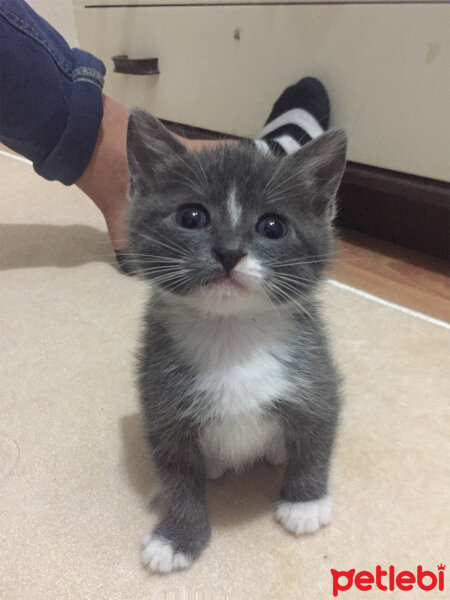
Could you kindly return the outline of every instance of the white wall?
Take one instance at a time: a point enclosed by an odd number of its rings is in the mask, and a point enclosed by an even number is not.
[[[78,39],[73,12],[72,0],[27,0],[28,4],[41,16],[49,22],[66,40],[71,47],[78,47]]]

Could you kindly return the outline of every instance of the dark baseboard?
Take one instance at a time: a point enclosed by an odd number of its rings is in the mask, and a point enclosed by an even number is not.
[[[359,231],[372,236],[435,256],[446,258],[450,258],[450,184],[439,181],[349,162],[344,175],[339,194],[339,208],[336,222],[338,226]]]
[[[375,167],[348,162],[339,193],[338,215],[336,221],[337,226],[355,230],[377,238],[435,256],[448,259],[450,255],[450,184],[440,181]],[[191,138],[216,139],[226,139],[232,137],[206,130],[166,122],[167,126],[178,134]]]

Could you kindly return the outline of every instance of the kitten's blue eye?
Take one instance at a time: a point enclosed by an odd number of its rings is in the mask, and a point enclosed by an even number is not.
[[[197,229],[206,227],[210,221],[209,215],[206,209],[201,205],[190,205],[181,207],[176,214],[177,223],[182,227],[188,229]]]
[[[287,226],[283,219],[277,215],[265,215],[257,222],[256,229],[259,234],[270,239],[279,239],[283,237],[287,234]]]

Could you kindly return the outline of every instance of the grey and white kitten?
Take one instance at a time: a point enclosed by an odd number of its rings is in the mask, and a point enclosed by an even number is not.
[[[332,223],[334,199],[344,170],[346,141],[343,131],[329,131],[292,155],[280,158],[261,151],[251,142],[223,145],[196,153],[187,149],[156,119],[144,111],[134,109],[130,116],[128,130],[128,155],[130,174],[129,242],[137,270],[152,284],[153,293],[145,316],[142,347],[139,354],[139,388],[148,439],[160,478],[166,515],[143,541],[142,561],[156,572],[188,567],[206,545],[211,534],[204,491],[207,476],[218,477],[227,469],[240,469],[263,457],[272,463],[287,463],[275,517],[289,530],[297,534],[314,531],[331,521],[332,502],[328,490],[328,473],[340,402],[338,377],[330,352],[315,293],[332,252]]]

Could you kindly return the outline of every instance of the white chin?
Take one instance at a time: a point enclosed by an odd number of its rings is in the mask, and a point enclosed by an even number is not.
[[[214,284],[201,289],[197,297],[200,308],[208,312],[219,315],[230,315],[240,313],[246,313],[261,310],[267,310],[268,306],[266,301],[256,292],[240,286],[236,286],[227,282]]]

